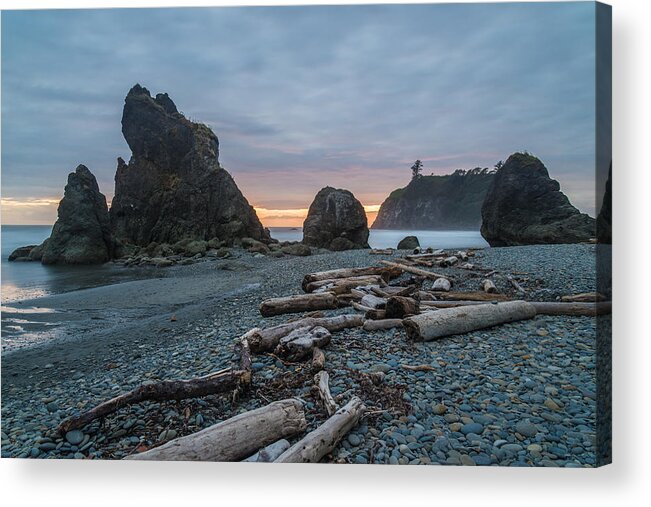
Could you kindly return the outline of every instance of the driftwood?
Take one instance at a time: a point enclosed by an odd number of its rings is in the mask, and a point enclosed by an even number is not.
[[[306,427],[304,410],[300,401],[291,399],[273,402],[266,406],[240,414],[196,433],[175,439],[163,445],[138,454],[129,456],[124,459],[137,460],[174,461],[239,461],[250,456],[258,450],[283,438],[291,437],[304,431]]]
[[[281,439],[263,448],[250,457],[243,460],[243,462],[252,462],[271,463],[290,447],[292,445],[285,439]]]
[[[344,314],[339,316],[314,318],[315,317],[307,317],[283,324],[263,329],[259,329],[252,333],[248,338],[249,345],[253,353],[260,353],[273,350],[278,344],[281,338],[296,329],[303,327],[309,327],[320,326],[325,328],[332,333],[348,328],[355,327],[361,327],[364,322],[364,317],[357,314]]]
[[[429,364],[414,365],[402,364],[401,367],[406,370],[419,372],[424,371],[437,371],[437,368],[436,368]]]
[[[537,314],[556,315],[587,316],[610,314],[612,310],[612,305],[611,301],[595,303],[574,303],[552,302],[540,302],[530,301],[529,303],[535,308]],[[427,308],[449,308],[496,304],[488,302],[463,301],[423,301],[420,305]]]
[[[441,267],[445,267],[452,266],[457,263],[459,259],[455,256],[451,256],[444,258],[439,264]]]
[[[296,295],[265,300],[260,306],[260,312],[263,317],[267,317],[289,313],[294,313],[317,310],[334,309],[338,307],[337,297],[332,293],[325,293]]]
[[[398,268],[404,271],[421,276],[432,279],[443,278],[450,279],[450,277],[415,267],[397,263],[383,260],[380,261],[380,262],[391,267]]]
[[[293,361],[302,359],[313,354],[313,349],[316,347],[322,348],[329,343],[331,339],[331,335],[329,331],[323,327],[319,326],[307,327],[296,329],[281,338],[276,348],[275,353]]]
[[[379,266],[372,266],[374,267],[354,268],[344,268],[320,272],[311,273],[306,275],[303,280],[302,285],[303,290],[305,290],[309,284],[315,281],[342,278],[348,278],[356,276],[371,275],[380,275],[387,281],[400,275],[402,273],[395,268],[391,269],[387,267]]]
[[[369,307],[353,302],[351,304],[355,310],[364,312],[364,319],[370,319],[374,320],[383,319],[386,317],[386,309],[377,309]]]
[[[363,328],[366,331],[370,331],[390,329],[404,326],[402,319],[388,319],[374,320],[370,319],[365,321]]]
[[[511,275],[507,275],[506,278],[515,289],[516,291],[524,294],[526,291]]]
[[[440,278],[436,280],[435,280],[432,286],[432,290],[434,291],[441,292],[449,292],[451,288],[451,284],[449,280],[444,278]]]
[[[387,248],[385,249],[371,249],[368,254],[375,255],[393,255],[395,249],[391,248]]]
[[[337,410],[337,406],[335,401],[330,392],[329,383],[329,375],[326,371],[322,370],[314,376],[314,382],[318,390],[320,399],[322,400],[328,416],[332,416]]]
[[[71,430],[81,428],[93,421],[111,414],[125,406],[146,401],[166,401],[202,397],[210,395],[234,391],[240,389],[242,385],[250,383],[251,377],[251,370],[236,370],[229,368],[202,377],[185,380],[172,380],[143,384],[133,390],[104,402],[89,410],[84,412],[79,415],[70,417],[61,422],[57,428],[58,434],[64,434]]]
[[[487,302],[496,301],[508,301],[512,298],[502,294],[488,293],[481,291],[474,292],[458,292],[438,293],[437,295],[440,299],[449,300],[483,301]]]
[[[410,260],[425,259],[434,259],[432,258],[440,257],[444,255],[444,251],[442,250],[437,250],[430,253],[426,253],[407,255],[403,258]]]
[[[409,338],[420,341],[428,341],[451,335],[462,334],[486,328],[505,323],[532,318],[536,315],[536,310],[530,303],[523,301],[513,301],[503,303],[478,305],[427,312],[405,319],[403,323],[406,329]]]
[[[496,287],[494,283],[489,279],[484,279],[481,283],[481,287],[484,292],[487,293],[493,294],[498,292]]]
[[[342,294],[350,292],[353,289],[357,287],[371,285],[377,285],[381,286],[387,284],[380,275],[366,275],[344,278],[326,279],[313,282],[306,284],[305,291],[309,293],[318,292],[330,292],[334,294]]]
[[[597,292],[591,292],[587,293],[583,293],[571,295],[562,296],[561,299],[562,302],[600,302],[606,300],[605,296]]]
[[[316,463],[333,450],[337,444],[351,429],[357,425],[364,413],[366,407],[358,397],[353,397],[349,402],[321,425],[308,434],[279,457],[274,463]]]
[[[325,353],[318,347],[314,347],[312,352],[313,352],[311,365],[312,371],[317,372],[321,370],[325,367]]]
[[[392,296],[387,300],[385,318],[390,319],[398,318],[399,319],[403,318],[409,315],[416,315],[419,311],[419,302],[412,298],[399,296]]]
[[[387,301],[386,299],[371,294],[367,294],[361,299],[360,304],[370,309],[381,309],[386,307]]]
[[[464,261],[464,262],[468,260],[468,255],[466,251],[457,251],[455,255],[459,260]]]

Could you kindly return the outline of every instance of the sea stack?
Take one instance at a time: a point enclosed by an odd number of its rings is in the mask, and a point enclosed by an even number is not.
[[[539,159],[527,153],[512,154],[495,175],[482,206],[482,218],[481,233],[491,246],[507,246],[537,244],[575,243],[587,241],[595,237],[595,220],[574,207],[560,190],[559,182],[550,178],[547,169]]]
[[[219,163],[219,145],[217,136],[205,125],[193,122],[184,117],[167,94],[158,94],[154,99],[147,89],[136,84],[126,96],[122,119],[122,133],[132,152],[132,156],[128,164],[119,158],[115,181],[115,193],[110,212],[112,231],[119,243],[146,246],[153,242],[171,244],[183,240],[206,240],[217,239],[231,245],[235,239],[247,237],[266,242],[271,239],[260,222],[253,208],[241,193],[231,176]]]
[[[42,251],[37,255],[29,255],[36,261],[39,254],[42,264],[99,264],[108,261],[112,256],[113,242],[111,233],[108,209],[105,197],[100,191],[95,177],[85,165],[79,165],[74,172],[69,174],[63,197],[59,204],[58,211],[58,218],[53,227],[50,238],[42,245]]]
[[[369,234],[367,218],[363,206],[350,191],[329,187],[325,187],[318,192],[309,208],[308,214],[303,225],[303,243],[307,245],[336,251],[369,248],[368,241]]]
[[[612,164],[609,169],[608,178],[606,182],[604,195],[601,208],[597,218],[597,236],[599,243],[612,244],[612,185],[611,180]]]

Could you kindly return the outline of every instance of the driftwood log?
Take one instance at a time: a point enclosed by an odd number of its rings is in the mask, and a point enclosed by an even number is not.
[[[589,292],[587,293],[583,293],[571,295],[562,296],[561,299],[562,302],[601,302],[606,300],[606,297],[600,293],[596,292]]]
[[[450,256],[441,260],[439,264],[442,267],[447,267],[455,265],[458,261],[459,259],[455,256]]]
[[[359,276],[344,278],[340,278],[320,280],[307,284],[305,291],[309,293],[328,292],[335,294],[342,294],[350,292],[352,289],[363,286],[374,285],[382,286],[387,284],[380,275],[365,275],[363,276]]]
[[[337,405],[331,394],[329,386],[329,375],[326,371],[322,370],[314,376],[314,382],[317,387],[320,399],[322,400],[328,416],[332,416],[337,410]]]
[[[313,327],[305,327],[296,329],[281,338],[276,348],[275,353],[279,355],[284,356],[293,361],[302,359],[313,354],[313,349],[316,347],[322,348],[330,342],[331,338],[331,333],[325,328],[318,325]]]
[[[419,303],[415,299],[401,296],[393,296],[387,299],[385,318],[390,319],[396,318],[401,319],[409,315],[414,315],[419,313]]]
[[[536,314],[536,310],[530,303],[523,301],[512,301],[503,303],[478,305],[444,309],[437,311],[426,312],[412,317],[406,318],[403,322],[409,338],[419,341],[428,341],[451,335],[462,334],[506,323],[533,318]]]
[[[351,429],[357,425],[364,413],[365,407],[362,401],[357,397],[353,397],[345,406],[340,409],[320,426],[308,434],[279,457],[274,463],[316,463],[333,450],[337,444]]]
[[[333,294],[327,293],[306,294],[275,298],[264,300],[260,306],[260,312],[263,317],[267,317],[290,313],[294,313],[317,310],[334,309],[338,308],[338,302],[337,297]]]
[[[243,460],[243,462],[249,462],[270,463],[274,461],[292,445],[285,439],[281,439],[263,448],[250,457]]]
[[[537,314],[554,315],[587,316],[591,316],[609,314],[612,312],[612,302],[608,301],[596,303],[574,303],[552,302],[540,302],[530,301],[529,303],[535,308]],[[469,301],[425,301],[420,304],[426,308],[448,308],[495,304],[496,303]]]
[[[344,268],[320,272],[311,273],[306,275],[303,280],[302,285],[304,291],[310,283],[322,280],[326,280],[340,278],[348,278],[356,276],[373,275],[381,275],[385,281],[387,281],[400,275],[401,271],[395,268],[395,267],[391,269],[383,266],[372,266],[374,267],[352,268]]]
[[[514,288],[517,292],[524,294],[526,291],[511,275],[507,275],[506,277],[509,282]]]
[[[450,279],[450,277],[415,267],[388,261],[382,259],[380,262],[391,267],[400,269],[403,271],[407,272],[421,276],[431,279],[443,278]]]
[[[304,431],[306,427],[304,408],[299,400],[287,399],[274,402],[260,408],[240,414],[196,433],[172,440],[163,445],[138,454],[129,456],[124,459],[137,460],[168,461],[239,461],[248,457],[260,449],[281,439],[291,437]]]
[[[314,347],[312,352],[313,352],[311,365],[312,371],[317,372],[321,370],[325,367],[325,353],[318,347]]]
[[[247,338],[252,352],[256,354],[274,350],[282,337],[299,328],[320,326],[325,328],[332,333],[348,328],[357,327],[361,327],[365,320],[363,316],[358,314],[345,314],[331,317],[307,317],[283,324],[263,329],[258,329]]]
[[[360,304],[370,309],[381,309],[385,308],[387,303],[387,299],[371,294],[368,294],[361,298]]]
[[[243,384],[248,384],[251,380],[251,370],[236,370],[228,368],[203,377],[185,380],[172,380],[143,384],[133,390],[104,402],[91,409],[76,416],[70,417],[61,422],[57,428],[58,434],[64,434],[71,430],[81,428],[93,421],[111,414],[125,406],[146,401],[166,401],[200,397],[227,392],[233,392],[241,388]]]
[[[436,297],[446,300],[456,300],[479,301],[485,301],[489,302],[494,301],[508,301],[512,299],[507,296],[502,294],[488,293],[481,291],[477,291],[473,292],[456,292],[438,293]]]
[[[390,329],[394,328],[403,327],[403,319],[387,319],[375,320],[369,319],[364,322],[363,329],[366,331],[372,331]]]
[[[484,279],[481,283],[481,287],[484,292],[487,293],[493,294],[498,292],[497,288],[493,282],[489,279]]]

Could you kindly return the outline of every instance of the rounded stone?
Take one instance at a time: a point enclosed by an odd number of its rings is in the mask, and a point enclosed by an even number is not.
[[[66,440],[72,445],[77,446],[84,440],[84,433],[78,430],[71,430],[73,431],[68,431],[65,436]]]

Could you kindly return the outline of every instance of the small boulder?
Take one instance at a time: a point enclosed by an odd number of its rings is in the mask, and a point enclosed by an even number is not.
[[[420,247],[419,241],[416,236],[407,236],[398,243],[397,248],[399,250],[412,250]]]
[[[288,255],[297,256],[308,256],[312,254],[310,247],[304,244],[300,243],[293,243],[295,244],[286,245],[281,248],[281,252]]]
[[[30,261],[30,255],[33,249],[37,248],[37,245],[28,245],[30,246],[25,246],[17,248],[9,255],[8,260],[9,262],[18,261]]]

